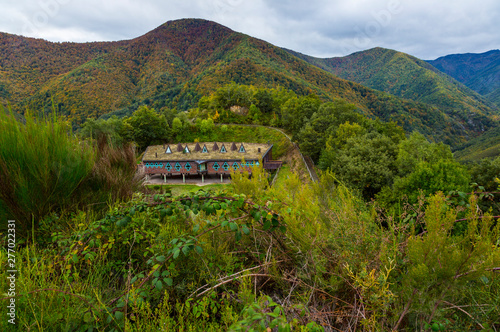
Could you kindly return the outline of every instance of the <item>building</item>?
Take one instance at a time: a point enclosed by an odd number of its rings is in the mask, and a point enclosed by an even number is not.
[[[231,171],[245,171],[252,172],[252,167],[262,164],[264,169],[271,170],[280,168],[282,161],[272,161],[272,144],[225,142],[205,142],[201,143],[181,143],[173,145],[161,145],[149,146],[145,152],[142,161],[142,165],[144,172],[147,176],[158,174],[162,175],[166,181],[166,177],[182,175],[184,181],[187,175],[200,175],[203,182],[206,175],[220,175],[222,182],[224,175],[229,175]]]

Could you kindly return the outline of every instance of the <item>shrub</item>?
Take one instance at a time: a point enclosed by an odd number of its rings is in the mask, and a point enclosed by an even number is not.
[[[89,178],[81,186],[82,197],[87,194],[89,203],[123,200],[129,199],[134,192],[138,191],[142,182],[142,176],[139,176],[136,171],[136,164],[134,147],[130,144],[125,144],[121,146],[113,146],[110,141],[106,136],[101,136],[96,143],[96,159]]]
[[[94,149],[90,146],[81,142],[71,134],[70,124],[54,116],[37,119],[29,113],[25,114],[26,121],[23,125],[17,121],[12,113],[8,114],[2,110],[0,114],[0,188],[0,215],[3,221],[9,218],[17,220],[17,231],[20,236],[26,235],[32,226],[36,226],[41,218],[52,211],[75,205],[79,202],[77,189],[91,172],[96,156]]]
[[[17,121],[12,113],[0,112],[0,188],[0,216],[1,220],[16,219],[18,236],[26,237],[32,229],[37,227],[41,219],[50,213],[61,213],[91,206],[97,203],[126,199],[139,188],[140,180],[136,175],[135,153],[132,145],[124,145],[118,148],[108,144],[108,140],[104,135],[94,145],[92,141],[80,141],[71,133],[70,124],[55,116],[40,118],[38,119],[28,113],[24,124]],[[4,222],[0,227],[7,227]]]

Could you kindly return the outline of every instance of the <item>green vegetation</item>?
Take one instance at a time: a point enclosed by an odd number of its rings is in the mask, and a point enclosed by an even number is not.
[[[500,70],[500,50],[493,50],[484,53],[478,54],[469,53],[465,54],[455,54],[441,57],[435,60],[428,62],[441,71],[449,75],[483,96],[498,107],[500,107],[500,82],[498,74]]]
[[[282,49],[208,21],[190,19],[169,22],[138,38],[127,41],[104,43],[54,43],[4,34],[0,34],[0,55],[2,59],[1,91],[0,104],[10,104],[15,111],[22,113],[26,107],[47,112],[53,108],[70,119],[75,129],[88,119],[115,115],[119,117],[129,116],[141,106],[162,110],[166,108],[184,111],[196,107],[206,97],[232,82],[260,88],[292,90],[298,98],[314,94],[323,102],[341,98],[356,106],[360,113],[387,121],[394,121],[410,132],[416,130],[431,138],[454,146],[480,134],[483,130],[497,125],[494,111],[474,94],[460,85],[451,84],[422,61],[396,54],[391,61],[390,53],[380,59],[389,61],[393,74],[387,73],[374,61],[364,61],[372,67],[367,68],[363,65],[359,72],[373,73],[378,85],[390,81],[390,87],[375,87],[395,95],[390,95],[338,77],[305,62]],[[236,103],[247,108],[255,122],[279,112],[268,93],[262,89],[253,94],[253,108],[244,98]],[[223,103],[232,102],[223,92],[214,99],[226,110],[231,106]],[[12,52],[12,43],[20,45]]]
[[[214,124],[226,115],[215,94],[205,97],[208,107],[185,113],[141,107],[130,117],[93,120],[83,126],[78,141],[61,118],[35,120],[28,116],[24,125],[9,115],[1,115],[2,164],[19,165],[4,168],[3,183],[14,183],[11,200],[1,197],[2,204],[13,211],[11,202],[22,203],[34,197],[30,223],[15,215],[17,233],[25,238],[16,246],[16,322],[20,329],[94,331],[146,331],[155,330],[230,331],[279,329],[284,331],[365,330],[492,330],[500,328],[499,311],[500,224],[490,214],[499,210],[493,191],[498,185],[498,161],[480,164],[469,173],[455,161],[447,145],[428,142],[422,134],[414,133],[408,139],[397,125],[367,118],[356,112],[356,107],[342,100],[324,103],[314,96],[298,97],[289,91],[256,89],[246,86],[231,86],[231,90],[250,91],[248,109],[256,108],[263,114],[258,120],[250,113],[237,115],[240,122],[279,123],[286,116],[296,121],[282,123],[303,149],[317,159],[324,170],[318,183],[302,182],[289,164],[284,166],[275,185],[270,187],[267,173],[258,167],[251,176],[233,172],[231,185],[193,186],[152,185],[146,188],[133,187],[136,161],[128,140],[141,140],[143,146],[157,141],[218,140],[271,140],[276,146],[276,156],[286,158],[292,144],[280,131],[265,127]],[[49,163],[68,166],[65,173],[56,169],[36,187],[20,175],[33,170],[22,168],[21,160],[43,168]],[[46,187],[65,184],[55,203],[45,210],[37,210],[48,197]],[[166,123],[160,136],[149,136],[141,134],[153,118]],[[0,264],[6,266],[8,229],[1,236]],[[6,319],[0,321],[0,330],[10,328]],[[8,293],[8,283],[0,284],[2,294]],[[6,305],[1,305],[0,315],[6,316]],[[0,278],[7,279],[5,268]]]
[[[442,115],[426,114],[420,114],[419,119],[426,121],[428,117],[432,117],[434,121],[444,121],[443,114],[451,118],[475,132],[478,127],[485,126],[485,129],[496,126],[496,118],[499,108],[491,103],[486,102],[480,95],[441,72],[426,62],[404,53],[381,48],[375,48],[339,58],[320,59],[289,51],[293,54],[314,65],[345,79],[350,80],[371,88],[389,93],[396,96],[433,106],[442,111]],[[428,133],[422,128],[415,128],[415,124],[406,127],[402,122],[398,122],[407,129],[411,128],[416,129],[425,134]],[[445,142],[450,145],[456,145],[450,141]],[[481,81],[489,83],[492,79]],[[493,77],[495,71],[489,71]],[[458,77],[451,75],[462,82]],[[468,138],[476,136],[472,134]]]
[[[138,181],[135,174],[135,159],[133,149],[127,144],[120,148],[111,147],[104,138],[96,142],[82,142],[72,135],[69,123],[54,116],[38,119],[27,113],[25,117],[26,123],[21,125],[13,116],[2,109],[0,113],[0,185],[3,189],[0,194],[0,216],[3,220],[12,219],[17,220],[18,236],[25,237],[29,235],[30,230],[38,228],[39,221],[50,213],[68,212],[77,209],[84,209],[86,205],[99,204],[106,204],[107,201],[128,198],[137,189]],[[5,230],[6,225],[2,222],[1,229]]]
[[[185,184],[176,185],[170,184],[157,184],[153,185],[149,184],[151,185],[146,185],[146,187],[154,192],[159,193],[169,193],[173,196],[181,196],[191,194],[196,192],[200,190],[217,192],[218,191],[224,191],[229,184],[208,184],[201,186],[197,185]]]
[[[91,212],[80,212],[71,216],[46,218],[27,246],[20,246],[16,257],[20,271],[17,280],[16,308],[19,328],[87,330],[144,331],[157,329],[207,331],[237,331],[251,327],[258,331],[279,326],[284,330],[322,331],[326,328],[374,330],[419,330],[437,326],[439,330],[495,329],[499,327],[498,298],[500,287],[495,271],[500,263],[498,243],[499,227],[492,219],[478,213],[476,196],[471,196],[466,214],[467,230],[463,235],[452,235],[455,221],[463,210],[446,201],[443,194],[429,197],[427,209],[415,204],[416,213],[407,213],[406,224],[379,216],[343,186],[332,186],[331,175],[327,172],[318,185],[303,185],[293,173],[276,188],[265,188],[258,176],[234,181],[230,192],[208,192],[203,190],[178,197],[169,194],[137,195],[130,201],[111,205],[104,217],[97,217]],[[416,234],[416,224],[428,231]],[[6,262],[6,255],[2,250],[1,263]],[[2,328],[8,328],[6,320],[1,320]],[[4,270],[0,276],[6,278]]]
[[[500,126],[487,131],[480,136],[458,146],[454,150],[455,155],[460,161],[467,162],[476,162],[486,158],[491,159],[500,156]]]
[[[463,85],[451,79],[424,61],[404,53],[382,48],[374,48],[369,50],[355,53],[341,58],[319,59],[291,52],[307,61],[344,79],[350,80],[371,88],[389,93],[396,96],[432,105],[440,109],[449,115],[458,116],[464,125],[478,125],[466,123],[471,117],[480,124],[488,120],[483,116],[492,116],[498,110],[484,103],[478,95]]]
[[[78,188],[91,172],[96,158],[95,150],[83,145],[79,148],[80,142],[75,138],[68,135],[68,123],[52,118],[38,120],[26,113],[26,125],[20,125],[12,114],[8,114],[1,108],[0,113],[0,164],[1,205],[0,216],[4,221],[8,218],[18,220],[18,231],[20,236],[27,236],[29,230],[33,227],[37,227],[39,220],[50,212],[69,206],[81,204],[85,200],[89,198],[84,193],[78,192]],[[4,230],[6,225],[2,223]]]

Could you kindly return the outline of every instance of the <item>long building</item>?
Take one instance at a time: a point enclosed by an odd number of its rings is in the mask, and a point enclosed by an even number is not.
[[[271,170],[280,168],[282,161],[272,161],[272,144],[224,142],[204,142],[200,143],[181,143],[173,145],[161,145],[149,146],[144,154],[142,161],[142,166],[146,175],[151,175],[160,174],[165,177],[180,175],[200,175],[203,179],[205,175],[221,175],[221,179],[232,171],[245,171],[252,172],[252,167],[262,164],[264,169]]]

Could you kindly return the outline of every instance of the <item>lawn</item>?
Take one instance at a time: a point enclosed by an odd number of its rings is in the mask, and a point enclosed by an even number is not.
[[[191,192],[195,192],[201,190],[207,191],[211,190],[216,192],[219,191],[227,190],[229,184],[212,184],[201,186],[190,184],[168,185],[164,185],[157,184],[153,185],[145,185],[149,189],[164,193],[169,192],[174,196],[178,196],[187,194]]]

